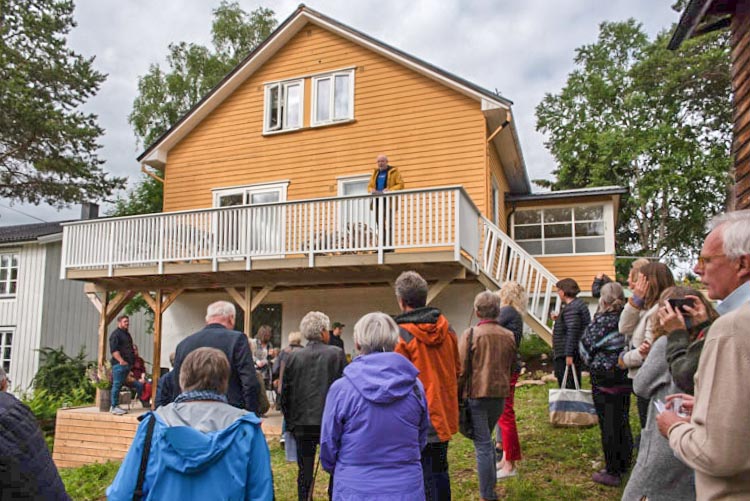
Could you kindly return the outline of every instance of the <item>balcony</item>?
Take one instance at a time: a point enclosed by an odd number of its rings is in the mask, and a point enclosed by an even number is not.
[[[530,298],[529,313],[547,331],[546,320],[550,309],[557,309],[557,299],[552,293],[556,279],[504,233],[484,217],[462,187],[450,186],[428,189],[399,191],[376,196],[366,195],[315,199],[186,211],[68,223],[64,225],[61,278],[93,282],[106,289],[154,290],[158,288],[223,288],[251,284],[271,284],[275,287],[301,287],[331,284],[383,284],[392,282],[401,271],[414,268],[428,280],[449,283],[453,280],[478,280],[491,289],[496,289],[509,279],[524,284]]]

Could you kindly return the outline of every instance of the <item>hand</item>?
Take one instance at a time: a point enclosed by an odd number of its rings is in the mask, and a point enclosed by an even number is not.
[[[659,309],[657,313],[659,323],[666,332],[669,333],[679,329],[686,329],[686,324],[682,312],[678,309],[674,309],[670,303],[666,302],[664,306]]]
[[[693,410],[694,406],[694,397],[695,396],[683,393],[679,393],[666,396],[666,407],[671,410],[674,399],[681,398],[682,400],[681,409],[689,415],[692,415]]]
[[[604,279],[603,278],[605,274],[603,272],[599,272],[595,277],[598,280]]]
[[[644,299],[646,294],[648,291],[648,279],[644,274],[640,274],[638,279],[633,287],[633,294],[637,296],[642,299]]]
[[[121,361],[120,360],[119,365],[124,366],[128,366],[129,364],[125,361]]]
[[[681,422],[690,422],[690,418],[683,418],[679,417],[676,413],[670,410],[665,410],[665,411],[657,415],[656,419],[659,431],[664,437],[668,438],[668,432],[671,427],[676,423]]]
[[[687,305],[684,306],[685,312],[691,317],[693,321],[692,325],[698,325],[708,320],[708,314],[705,306],[703,302],[699,297],[689,295],[685,297],[693,300],[693,306]]]
[[[554,321],[556,321],[559,315],[557,312],[551,312],[550,314],[550,318]]]
[[[390,191],[390,190],[386,188],[387,189],[385,189],[381,192],[386,193]]]
[[[571,356],[566,356],[565,361],[567,366],[572,366],[573,364],[573,357]]]
[[[638,352],[642,359],[645,359],[648,355],[649,351],[650,353],[651,344],[648,340],[644,340],[644,341],[638,348]]]

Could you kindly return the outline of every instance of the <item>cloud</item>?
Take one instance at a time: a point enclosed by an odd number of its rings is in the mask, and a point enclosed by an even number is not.
[[[559,92],[572,68],[575,48],[595,41],[600,22],[622,20],[633,17],[642,21],[651,37],[678,19],[678,14],[670,9],[671,0],[572,0],[560,1],[538,0],[446,0],[439,2],[424,0],[315,0],[307,3],[310,7],[398,48],[489,89],[496,89],[515,103],[514,113],[530,178],[549,177],[556,163],[543,145],[544,137],[535,131],[534,109],[546,92]],[[109,76],[98,94],[84,108],[97,114],[106,134],[102,139],[101,157],[106,160],[105,168],[114,175],[129,177],[132,183],[141,176],[136,158],[141,151],[127,121],[137,90],[138,76],[145,74],[151,64],[164,64],[169,43],[183,41],[209,45],[212,11],[220,3],[200,0],[132,0],[121,2],[94,0],[77,0],[75,14],[78,25],[69,36],[70,45],[85,56],[96,56],[95,67]],[[264,5],[273,8],[280,23],[298,7],[299,0],[278,0]],[[77,209],[59,215],[52,208],[31,208],[51,221],[77,213]],[[2,224],[33,221],[16,219],[5,210],[0,210]],[[257,9],[261,2],[239,1],[246,11]]]

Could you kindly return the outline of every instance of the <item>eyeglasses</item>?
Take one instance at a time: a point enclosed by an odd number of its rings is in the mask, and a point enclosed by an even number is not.
[[[720,257],[724,257],[727,255],[723,254],[718,254],[714,255],[710,255],[706,256],[702,255],[699,255],[697,259],[697,265],[702,267],[709,263],[712,259]]]

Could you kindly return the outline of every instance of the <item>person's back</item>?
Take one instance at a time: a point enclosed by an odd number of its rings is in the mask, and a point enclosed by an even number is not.
[[[173,402],[145,415],[113,483],[107,490],[109,500],[131,500],[137,488],[142,490],[144,499],[212,499],[257,500],[274,498],[269,450],[256,415],[229,405],[225,396],[230,372],[229,360],[219,349],[203,347],[193,351],[185,358],[179,384],[185,389]],[[145,478],[142,484],[138,485],[139,472],[143,460],[144,450],[148,450]]]
[[[419,377],[424,386],[434,433],[441,442],[448,441],[458,430],[458,403],[457,379],[460,368],[458,353],[457,337],[447,320],[436,307],[421,307],[404,313],[394,318],[400,329],[400,338],[395,350],[412,362],[420,372]]]
[[[6,477],[0,480],[2,499],[6,499],[3,495],[13,493],[34,496],[28,499],[65,500],[69,499],[35,418],[30,409],[12,395],[4,391],[0,391],[0,447],[0,456],[3,460],[3,472],[8,476],[10,471],[18,473],[24,480],[24,485],[13,485],[12,478]]]
[[[416,368],[402,356],[391,352],[358,356],[344,371],[344,376],[333,384],[328,394],[321,436],[321,465],[328,471],[335,471],[335,499],[392,499],[407,499],[409,494],[416,496],[424,495],[420,454],[426,440],[429,418],[423,391]]]

